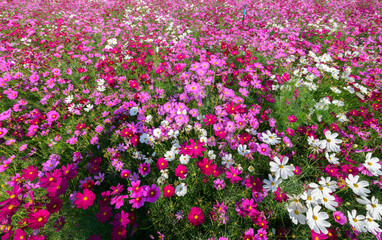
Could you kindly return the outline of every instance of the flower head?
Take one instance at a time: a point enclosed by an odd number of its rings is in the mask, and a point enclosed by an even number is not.
[[[202,224],[204,221],[204,214],[202,210],[200,208],[196,207],[192,207],[188,216],[189,223],[195,226]]]

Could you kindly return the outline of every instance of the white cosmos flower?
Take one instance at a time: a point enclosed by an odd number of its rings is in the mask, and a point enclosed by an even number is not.
[[[382,204],[379,204],[378,199],[373,196],[372,196],[371,200],[370,200],[363,196],[364,197],[359,198],[355,198],[357,202],[366,206],[367,213],[374,219],[377,220],[381,220],[382,218]]]
[[[325,196],[319,201],[321,205],[323,205],[328,209],[334,211],[336,211],[336,208],[334,207],[338,207],[338,202],[335,201],[335,197],[331,195],[326,195],[328,196]]]
[[[145,121],[146,123],[150,123],[151,122],[153,118],[152,115],[148,115],[147,117],[146,115],[146,120]]]
[[[337,183],[336,181],[331,181],[331,178],[329,177],[323,178],[325,177],[321,177],[319,183],[322,186],[327,187],[333,192],[338,188]]]
[[[342,140],[336,138],[338,135],[338,133],[334,133],[332,134],[330,130],[327,130],[325,133],[327,140],[323,140],[326,146],[326,150],[329,152],[340,152],[340,147],[336,144],[342,143]]]
[[[366,158],[366,160],[364,164],[363,164],[367,170],[369,170],[374,176],[378,176],[382,175],[381,166],[379,163],[379,159],[376,157],[371,158],[372,154],[373,153],[367,153]]]
[[[238,148],[238,151],[240,155],[244,156],[249,153],[250,153],[250,150],[247,150],[247,145],[242,145],[240,144]]]
[[[72,102],[73,98],[73,97],[74,96],[71,95],[67,96],[64,100],[64,102],[68,104]]]
[[[370,232],[370,233],[381,232],[382,232],[381,228],[380,228],[378,223],[374,221],[377,219],[375,219],[371,216],[368,214],[367,213],[365,220],[364,219],[365,223],[365,226],[366,230]]]
[[[329,187],[325,186],[322,186],[315,183],[310,183],[309,186],[310,187],[312,188],[311,196],[316,199],[316,200],[321,199],[326,196],[331,195],[329,194],[333,192],[332,191]]]
[[[228,168],[233,164],[236,162],[232,159],[232,154],[227,154],[223,156],[222,161],[222,165],[223,165]]]
[[[104,90],[106,89],[105,86],[98,86],[96,90],[100,92],[106,91]]]
[[[88,112],[92,110],[93,109],[93,105],[91,104],[86,105],[86,108],[83,110],[87,112]]]
[[[289,215],[293,223],[296,224],[300,223],[301,224],[305,224],[306,222],[306,218],[304,214],[303,214],[304,212],[302,208],[295,206],[289,206],[288,205],[287,210],[289,213]]]
[[[366,188],[370,184],[366,181],[360,181],[359,183],[359,177],[358,175],[354,176],[351,174],[349,174],[347,178],[345,180],[348,185],[353,191],[356,195],[363,196],[367,196],[370,191],[370,190]]]
[[[274,180],[273,178],[270,174],[268,175],[269,179],[270,180],[264,179],[264,189],[267,189],[265,190],[275,192],[277,189],[279,185],[282,181],[282,179],[278,179],[277,176]]]
[[[268,130],[267,129],[266,133],[262,133],[262,136],[260,138],[262,141],[268,144],[274,145],[280,143],[280,137],[276,136],[278,135],[274,133],[272,133]]]
[[[271,161],[270,163],[270,167],[271,165],[270,171],[275,173],[275,177],[278,178],[281,176],[282,179],[286,179],[294,175],[293,171],[295,170],[295,167],[291,165],[285,165],[288,163],[289,159],[288,157],[284,157],[282,161],[276,156],[275,158],[274,156],[274,161]]]
[[[161,129],[157,128],[155,130],[154,128],[153,134],[156,138],[160,138],[162,131],[161,133]]]
[[[188,164],[189,160],[190,160],[190,156],[186,155],[184,155],[182,154],[179,159],[181,164],[185,165]]]
[[[307,191],[303,192],[302,196],[301,194],[301,200],[302,198],[305,202],[307,207],[313,207],[318,205],[318,203],[316,199],[312,194],[312,189],[308,189]]]
[[[367,230],[365,225],[366,225],[364,221],[365,220],[365,216],[363,215],[358,215],[357,217],[357,213],[356,210],[352,210],[352,212],[347,211],[348,215],[348,218],[350,225],[354,227],[357,231],[362,232],[366,232]]]
[[[134,107],[130,109],[130,116],[133,116],[137,115],[137,114],[139,110],[139,108],[138,107]]]
[[[185,183],[180,183],[182,184],[177,185],[175,189],[175,194],[178,196],[184,196],[187,192],[187,185],[186,187]]]
[[[325,151],[325,155],[327,159],[329,162],[329,163],[333,164],[337,164],[339,163],[338,159],[339,160],[336,156],[336,153],[332,153],[330,156],[327,151],[326,153]]]
[[[166,160],[170,162],[174,160],[175,158],[176,153],[173,151],[167,151],[165,155],[164,156]]]
[[[157,180],[157,184],[159,185],[163,185],[164,184],[166,179],[162,177],[159,177]]]
[[[320,206],[316,206],[313,208],[308,208],[307,215],[307,222],[309,226],[314,232],[319,233],[320,233],[320,230],[323,234],[327,234],[328,232],[327,228],[331,226],[331,224],[325,220],[329,218],[329,217],[327,213],[325,212],[319,212],[321,208]]]
[[[141,135],[140,138],[140,142],[143,143],[147,143],[148,139],[148,135],[145,133]]]

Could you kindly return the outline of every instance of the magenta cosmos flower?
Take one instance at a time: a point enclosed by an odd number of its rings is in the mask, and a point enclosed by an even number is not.
[[[339,211],[335,211],[334,213],[333,211],[333,215],[336,222],[342,225],[343,225],[347,222],[347,218],[346,217],[343,213]]]
[[[144,194],[146,198],[145,201],[147,202],[154,203],[160,196],[161,195],[160,188],[154,184],[151,187],[147,186],[145,188],[145,194]]]
[[[292,123],[297,121],[297,117],[293,115],[289,115],[291,116],[288,116],[288,120],[291,124]]]
[[[268,156],[268,153],[269,155],[271,149],[270,149],[268,145],[264,143],[262,143],[257,146],[257,150],[261,155]]]
[[[78,208],[87,209],[88,207],[93,205],[94,201],[96,196],[95,195],[91,190],[85,189],[84,190],[83,194],[79,192],[78,194],[77,192],[75,203],[77,207]]]
[[[202,224],[204,221],[204,214],[202,210],[200,208],[196,207],[192,207],[188,216],[189,223],[195,226]]]
[[[8,132],[6,128],[0,128],[0,139],[2,137]]]
[[[237,168],[235,168],[231,166],[229,170],[231,171],[226,171],[226,175],[227,179],[230,179],[231,183],[237,183],[237,182],[242,180],[242,178],[238,176],[243,172],[241,171]]]
[[[47,116],[47,120],[48,122],[52,122],[56,121],[59,117],[59,115],[57,111],[52,110],[52,111],[49,112],[45,115]]]
[[[175,170],[175,176],[176,176],[182,179],[185,179],[187,172],[188,174],[188,168],[187,170],[186,166],[182,165],[178,165],[176,169]]]
[[[27,226],[33,229],[38,229],[42,227],[46,224],[48,220],[50,215],[49,211],[43,209],[39,210],[39,211],[28,214],[28,223],[30,224]]]

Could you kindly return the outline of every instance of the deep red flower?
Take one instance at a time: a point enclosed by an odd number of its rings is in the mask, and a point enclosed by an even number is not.
[[[52,198],[54,199],[51,199],[50,203],[47,204],[47,209],[50,213],[54,213],[59,211],[61,208],[63,204],[63,201],[61,199],[57,198]]]
[[[112,209],[111,207],[106,205],[102,205],[100,208],[100,210],[96,215],[98,221],[103,223],[109,220],[111,215],[112,215]]]

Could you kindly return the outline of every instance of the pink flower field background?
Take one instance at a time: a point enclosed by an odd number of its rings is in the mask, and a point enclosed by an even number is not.
[[[265,0],[243,1],[224,0],[134,1],[127,0],[89,1],[7,0],[0,3],[0,238],[21,240],[70,239],[206,239],[210,240],[319,239],[381,239],[382,193],[382,2],[375,0],[366,1],[320,0]]]

